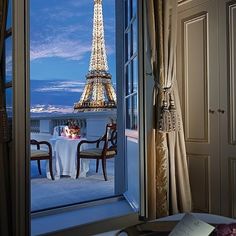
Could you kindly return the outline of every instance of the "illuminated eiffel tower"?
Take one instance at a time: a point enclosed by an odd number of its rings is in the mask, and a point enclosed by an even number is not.
[[[116,94],[111,82],[111,75],[108,71],[107,59],[105,46],[104,33],[103,19],[102,4],[102,0],[94,0],[94,7],[93,30],[93,36],[92,49],[90,61],[89,71],[86,77],[86,84],[80,99],[74,106],[74,110],[81,111],[100,111],[112,109],[116,108]]]

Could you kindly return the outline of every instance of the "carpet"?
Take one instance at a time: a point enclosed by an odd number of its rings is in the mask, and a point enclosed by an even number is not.
[[[108,181],[104,181],[104,178],[101,169],[101,165],[98,173],[95,172],[95,160],[90,160],[90,167],[86,177],[83,178],[73,179],[67,176],[62,176],[59,180],[53,181],[46,178],[46,161],[41,161],[42,176],[38,175],[37,162],[31,160],[31,211],[37,211],[55,207],[62,206],[70,204],[93,200],[101,198],[113,196],[114,194],[114,160],[112,159],[107,161],[107,167]]]

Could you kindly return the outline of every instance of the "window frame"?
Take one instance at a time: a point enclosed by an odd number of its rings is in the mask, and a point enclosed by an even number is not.
[[[124,24],[124,51],[125,49],[124,58],[125,63],[124,66],[124,74],[125,74],[124,78],[125,104],[124,103],[125,109],[125,129],[126,129],[125,133],[129,136],[138,137],[138,116],[134,114],[134,107],[138,115],[138,97],[140,91],[133,89],[135,88],[134,83],[134,61],[136,60],[138,61],[138,33],[136,40],[134,37],[134,25],[136,28],[136,34],[138,31],[138,7],[137,0],[124,0],[124,6],[125,10],[124,19],[125,17]],[[136,11],[134,15],[133,8],[133,3],[136,2]],[[135,40],[137,44],[136,49],[137,51],[133,52]],[[131,109],[131,116],[129,113],[128,101]],[[137,75],[140,73],[136,70]],[[136,81],[138,82],[139,75]],[[134,121],[136,116],[136,122]],[[134,124],[137,127],[133,127]],[[128,123],[128,118],[130,119]],[[139,67],[137,66],[137,70]],[[137,85],[139,88],[138,84]]]
[[[30,199],[30,162],[29,158],[30,124],[30,108],[29,63],[29,0],[14,0],[12,5],[13,11],[13,83],[13,108],[14,112],[13,119],[13,135],[15,140],[13,150],[13,154],[14,166],[13,170],[14,174],[14,183],[13,188],[15,193],[14,206],[15,206],[14,213],[15,216],[14,221],[16,235],[30,235],[31,230]],[[135,131],[140,141],[139,145],[140,153],[140,166],[144,167],[140,171],[140,194],[141,203],[139,211],[118,216],[110,220],[108,211],[108,218],[103,220],[97,221],[83,225],[77,225],[71,228],[65,228],[57,232],[56,235],[65,235],[65,233],[70,233],[93,232],[96,228],[96,233],[99,233],[98,224],[104,225],[100,232],[124,227],[132,224],[139,223],[141,219],[145,218],[147,206],[146,195],[145,170],[144,144],[144,129],[141,125],[144,118],[141,114],[138,120],[139,129]],[[138,92],[140,97],[138,100],[139,113],[143,114],[143,100],[142,96],[143,82],[143,64],[142,19],[142,10],[143,0],[137,0],[137,11],[139,16],[138,21],[138,39],[138,48],[140,48],[138,58],[139,67],[138,78],[139,90]],[[117,18],[119,22],[117,22],[117,34],[122,32],[121,26],[119,25],[120,21],[123,23],[122,15],[120,11],[124,12],[124,8],[123,1],[116,0]],[[118,99],[118,103],[123,106],[122,111],[117,113],[117,120],[124,122],[124,100],[122,95]],[[121,83],[119,89],[123,92],[124,87],[123,78],[124,64],[119,60],[116,61],[122,67],[119,73],[121,79]],[[118,127],[118,135],[125,135],[125,127]],[[117,40],[117,46],[123,45],[123,40]],[[124,141],[118,140],[120,147],[124,147]],[[69,209],[62,209],[62,214]],[[72,216],[75,209],[70,209]],[[48,220],[47,216],[43,216],[44,220]],[[123,52],[120,52],[120,56],[124,57]],[[51,225],[55,233],[57,230]],[[48,217],[54,217],[49,213]],[[53,232],[49,229],[48,233]],[[104,209],[107,210],[106,206]]]
[[[12,160],[12,182],[14,195],[13,202],[14,209],[13,210],[13,228],[15,235],[30,235],[30,217],[29,213],[30,205],[30,187],[28,179],[30,178],[29,171],[29,137],[28,133],[30,121],[29,116],[29,41],[29,0],[12,0],[12,25],[13,47],[13,55],[12,59],[13,71],[13,79],[12,83],[13,91],[13,119],[12,117],[13,126],[12,137],[13,135]]]

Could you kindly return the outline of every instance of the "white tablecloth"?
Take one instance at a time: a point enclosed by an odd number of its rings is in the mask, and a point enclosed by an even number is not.
[[[61,174],[62,175],[70,176],[72,178],[76,178],[77,168],[77,147],[78,143],[82,140],[84,140],[84,138],[78,139],[70,139],[60,136],[57,138],[51,139],[50,141],[52,145],[53,151],[53,172],[55,180],[60,179]],[[87,159],[81,159],[80,172],[79,178],[80,177],[86,177],[86,174],[89,170],[89,162],[91,162]],[[81,147],[81,151],[82,150],[87,148],[87,144],[83,144]],[[48,167],[47,168],[47,178],[51,179]]]

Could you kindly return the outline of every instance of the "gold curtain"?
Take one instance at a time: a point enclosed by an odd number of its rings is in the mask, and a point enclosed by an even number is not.
[[[187,212],[191,211],[192,204],[188,170],[186,153],[181,111],[176,78],[176,52],[177,30],[177,0],[145,0],[146,32],[146,80],[153,80],[153,102],[150,106],[151,115],[150,120],[154,126],[148,128],[148,178],[149,218],[153,219],[181,212]],[[163,132],[160,127],[160,114],[163,112],[162,107],[165,102],[170,107],[169,97],[175,105],[175,113],[176,123],[174,129],[171,129],[171,132]]]

